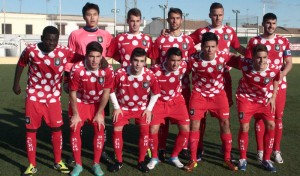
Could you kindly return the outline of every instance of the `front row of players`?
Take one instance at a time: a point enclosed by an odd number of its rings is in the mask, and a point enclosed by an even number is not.
[[[208,111],[219,120],[221,137],[224,154],[224,165],[231,170],[237,170],[237,168],[231,161],[232,136],[230,131],[229,118],[229,106],[224,90],[224,69],[226,65],[242,70],[242,76],[236,94],[239,119],[240,123],[239,140],[240,159],[238,166],[240,170],[246,170],[249,122],[252,116],[263,119],[267,129],[264,136],[264,154],[262,164],[268,171],[275,172],[275,168],[270,160],[274,138],[274,119],[275,101],[279,77],[279,68],[268,63],[268,51],[266,46],[259,44],[253,48],[252,53],[253,58],[249,59],[218,51],[218,39],[216,35],[210,32],[203,34],[201,45],[201,51],[193,54],[188,62],[182,61],[182,54],[179,48],[172,47],[167,52],[167,58],[165,62],[151,67],[151,69],[146,68],[146,51],[141,48],[134,49],[130,58],[131,65],[114,71],[102,56],[103,47],[97,42],[88,43],[85,56],[78,55],[67,48],[57,45],[59,33],[56,28],[49,26],[44,29],[41,43],[28,46],[24,51],[17,65],[13,89],[17,95],[21,92],[19,82],[24,67],[29,63],[29,75],[26,93],[26,142],[28,159],[30,164],[23,175],[31,175],[37,172],[36,165],[36,133],[43,118],[52,130],[52,140],[54,155],[54,168],[64,173],[69,173],[69,170],[61,160],[62,142],[61,126],[62,122],[60,98],[62,74],[66,63],[75,62],[70,74],[70,103],[69,110],[71,133],[71,146],[76,164],[70,175],[77,176],[82,172],[80,129],[86,120],[94,127],[94,158],[92,169],[95,175],[103,175],[99,162],[104,142],[104,130],[105,126],[103,110],[110,96],[114,108],[113,115],[113,144],[117,162],[108,169],[116,173],[123,165],[122,154],[123,142],[122,133],[124,125],[128,124],[130,118],[134,118],[140,129],[138,169],[147,173],[159,163],[158,154],[158,129],[166,117],[170,118],[172,123],[177,123],[179,131],[171,157],[169,161],[177,167],[191,172],[197,165],[197,151],[200,133],[200,121]],[[192,83],[193,87],[189,106],[189,114],[182,93],[182,76],[192,73]],[[191,154],[190,161],[185,167],[178,158],[179,153],[189,140]],[[144,158],[149,145],[152,152],[152,158],[149,163],[145,163]]]

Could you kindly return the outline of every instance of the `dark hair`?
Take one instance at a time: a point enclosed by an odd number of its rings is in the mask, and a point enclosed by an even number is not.
[[[146,56],[148,54],[146,52],[143,48],[137,47],[132,51],[131,55],[130,60],[131,61],[136,57]]]
[[[166,54],[167,58],[167,60],[173,55],[179,56],[182,57],[182,53],[180,49],[176,47],[172,47],[168,49]]]
[[[43,31],[42,35],[45,36],[47,34],[54,34],[59,35],[59,31],[56,27],[52,26],[46,26],[43,30]]]
[[[182,9],[176,8],[170,8],[168,14],[168,18],[169,18],[171,13],[180,14],[181,18],[183,14],[181,10]]]
[[[217,45],[218,43],[218,39],[217,35],[211,32],[207,32],[203,34],[202,35],[201,46],[204,46],[205,42],[210,41],[215,41]]]
[[[257,53],[260,52],[264,52],[268,53],[268,50],[266,46],[262,44],[257,44],[252,50],[252,56],[257,56]]]
[[[142,17],[141,11],[137,8],[133,8],[129,10],[127,14],[127,19],[128,21],[131,15],[138,17]]]
[[[266,13],[263,17],[263,23],[266,22],[266,21],[271,19],[272,20],[277,20],[277,16],[273,13]]]
[[[95,9],[98,13],[98,16],[100,12],[99,7],[97,4],[87,2],[83,8],[82,9],[82,13],[83,17],[84,17],[87,11],[91,9]]]
[[[93,41],[89,43],[88,44],[86,47],[86,54],[87,56],[90,52],[95,51],[100,52],[102,55],[103,49],[103,48],[100,43],[96,42],[97,41]]]
[[[220,8],[224,9],[222,4],[217,2],[215,2],[211,4],[210,9],[210,13],[215,9],[219,9]]]

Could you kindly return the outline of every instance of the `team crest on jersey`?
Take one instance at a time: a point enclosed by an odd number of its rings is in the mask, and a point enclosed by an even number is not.
[[[217,70],[220,71],[223,69],[223,64],[219,64],[218,66],[217,64]]]
[[[30,117],[26,116],[25,118],[25,122],[26,124],[30,124]]]
[[[149,88],[150,85],[149,82],[143,82],[143,88]]]
[[[142,40],[142,44],[143,46],[147,46],[147,41],[146,40]]]
[[[187,43],[183,42],[185,43],[182,43],[182,48],[185,50],[187,50],[188,46]]]
[[[104,84],[105,78],[103,77],[99,77],[98,82],[100,84]]]
[[[238,114],[239,119],[243,119],[244,117],[244,112],[239,112],[239,116]]]
[[[280,51],[280,44],[276,44],[275,47],[275,51]]]
[[[265,78],[264,79],[264,84],[268,84],[271,80],[271,78],[267,77]]]
[[[224,34],[223,36],[224,40],[228,40],[229,39],[229,35],[228,34]]]
[[[61,59],[59,58],[55,58],[54,61],[55,66],[59,66],[61,63]]]
[[[190,115],[194,115],[195,114],[195,110],[194,109],[190,109],[189,112]]]
[[[97,39],[99,43],[102,43],[103,41],[103,37],[102,36],[98,36]]]

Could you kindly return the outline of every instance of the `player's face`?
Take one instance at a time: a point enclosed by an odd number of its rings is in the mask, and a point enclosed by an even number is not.
[[[202,47],[201,45],[201,50],[202,50],[204,55],[204,59],[213,60],[215,58],[215,54],[217,50],[217,46],[218,47],[216,43],[217,42],[212,40],[210,41],[206,41]]]
[[[100,52],[96,51],[93,51],[89,52],[86,56],[86,65],[89,70],[93,70],[94,71],[99,69],[100,62],[102,58],[102,56]]]
[[[254,56],[253,61],[253,65],[255,69],[255,70],[260,71],[262,71],[266,69],[268,64],[268,53],[264,51],[259,51],[261,52],[257,52],[256,56]]]
[[[97,27],[99,15],[97,11],[98,10],[92,9],[88,9],[90,10],[87,10],[84,16],[84,20],[86,21],[86,26],[91,27],[89,28],[93,28]]]
[[[171,31],[179,30],[181,26],[182,22],[182,18],[180,14],[176,13],[171,13],[167,20],[168,20],[169,26]]]
[[[134,34],[138,34],[139,33],[139,29],[141,24],[141,17],[139,16],[130,15],[129,20],[128,18],[127,22],[129,26],[129,32]]]
[[[139,57],[134,57],[131,61],[131,72],[132,74],[137,75],[141,73],[144,66],[145,66],[146,62],[146,56],[141,56]]]
[[[50,52],[54,50],[57,46],[59,38],[59,35],[57,34],[46,34],[41,37],[43,46],[43,51],[46,52]]]
[[[211,13],[210,12],[209,16],[211,19],[212,26],[215,28],[221,27],[222,25],[224,14],[224,9],[222,8],[216,8],[218,9],[213,9]]]
[[[270,19],[268,20],[267,20],[262,24],[264,28],[264,34],[267,35],[273,35],[276,29],[277,25],[277,20],[275,19]]]
[[[182,60],[181,56],[173,55],[172,55],[167,59],[166,63],[166,67],[168,71],[176,71],[179,67],[182,61]]]

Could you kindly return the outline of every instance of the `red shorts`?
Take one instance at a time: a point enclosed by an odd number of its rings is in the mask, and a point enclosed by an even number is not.
[[[183,125],[189,125],[189,117],[185,102],[185,100],[181,97],[179,97],[175,99],[170,101],[165,102],[161,101],[157,101],[154,107],[152,112],[153,114],[153,118],[150,124],[150,125],[154,125],[165,124],[165,118],[167,118],[168,117],[171,121],[171,123]]]
[[[99,103],[87,104],[77,102],[77,109],[80,117],[83,123],[86,121],[89,121],[87,122],[92,123],[92,119],[93,120],[98,109],[100,104],[100,101]],[[71,106],[69,106],[69,117],[71,117],[73,116],[73,112],[72,111]],[[102,113],[104,117],[104,110]]]
[[[217,94],[213,97],[204,97],[198,92],[193,90],[191,95],[189,107],[189,111],[190,119],[193,120],[200,120],[205,117],[206,112],[209,111],[213,117],[220,118],[229,118],[229,109],[228,100],[225,91],[223,90],[218,94]]]
[[[283,117],[284,111],[286,100],[286,89],[279,89],[276,99],[276,103],[275,116],[276,119],[281,119]]]
[[[61,102],[49,103],[42,103],[26,99],[25,103],[26,129],[38,129],[40,126],[43,118],[48,126],[52,128],[63,126]]]
[[[123,116],[121,115],[120,114],[117,120],[113,125],[116,126],[123,126],[129,124],[129,120],[132,118],[134,118],[135,119],[135,123],[139,125],[149,125],[146,122],[146,118],[144,115],[142,118],[142,115],[144,111],[145,110],[133,111],[122,110]]]
[[[253,115],[255,119],[256,118],[261,118],[264,120],[274,121],[275,114],[271,113],[271,107],[270,105],[266,106],[265,104],[262,104],[254,102],[249,101],[248,99],[240,96],[237,96],[236,101],[237,102],[238,116],[240,123],[249,123]]]

